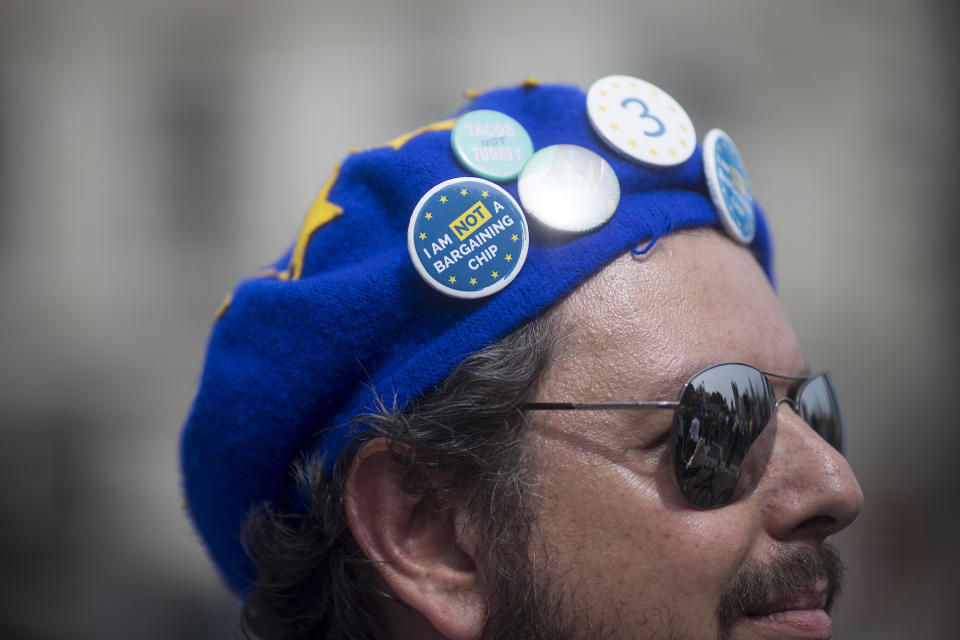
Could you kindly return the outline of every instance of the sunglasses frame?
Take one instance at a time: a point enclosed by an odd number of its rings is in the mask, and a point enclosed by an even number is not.
[[[770,389],[770,396],[774,399],[770,408],[770,420],[774,417],[779,406],[785,402],[807,423],[800,400],[804,392],[811,383],[821,378],[825,380],[836,412],[838,436],[839,442],[830,442],[823,434],[817,433],[842,454],[845,455],[845,432],[843,414],[835,384],[830,373],[825,371],[807,375],[793,375],[770,372],[742,362],[731,362],[713,365],[705,368],[692,375],[681,388],[678,398],[683,398],[691,384],[701,376],[716,368],[734,365],[746,368],[762,375]],[[672,401],[553,402],[529,402],[520,404],[518,408],[522,411],[620,410],[655,409],[673,409],[675,413],[673,430],[673,464],[678,485],[681,483],[676,442],[681,435],[677,414],[682,405],[682,400]],[[769,378],[796,381],[788,390],[788,395],[777,398]],[[680,487],[681,493],[687,501],[697,508],[717,508],[728,505],[732,500],[704,506],[697,503]],[[744,459],[749,449],[769,423],[769,420],[756,431],[753,439],[744,451]],[[739,480],[739,469],[736,478]]]

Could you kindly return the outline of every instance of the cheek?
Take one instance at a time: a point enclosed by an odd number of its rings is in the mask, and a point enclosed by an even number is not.
[[[755,535],[750,519],[734,505],[716,511],[699,511],[676,501],[679,494],[671,489],[665,496],[664,478],[655,477],[663,471],[641,474],[624,464],[593,458],[581,451],[546,446],[539,455],[540,478],[538,532],[532,553],[546,553],[549,575],[562,592],[597,618],[616,621],[618,626],[627,622],[635,628],[648,624],[702,631],[715,625],[715,611],[721,593],[732,573],[749,557]]]

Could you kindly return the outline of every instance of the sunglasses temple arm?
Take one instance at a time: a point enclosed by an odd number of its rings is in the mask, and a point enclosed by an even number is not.
[[[518,407],[522,410],[623,410],[646,409],[671,409],[679,406],[679,401],[651,401],[647,402],[570,402],[562,403],[558,402],[524,403]]]

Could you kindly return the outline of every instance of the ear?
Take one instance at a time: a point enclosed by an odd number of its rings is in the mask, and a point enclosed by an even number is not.
[[[349,525],[354,538],[396,596],[423,615],[444,637],[454,640],[470,640],[479,636],[486,609],[486,596],[477,576],[475,544],[465,530],[467,519],[458,506],[439,501],[430,492],[410,493],[404,490],[405,466],[394,458],[387,439],[377,438],[366,443],[357,454],[350,470],[345,488],[345,507]]]

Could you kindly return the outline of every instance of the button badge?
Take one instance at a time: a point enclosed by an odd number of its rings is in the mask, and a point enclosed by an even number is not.
[[[484,109],[469,112],[460,117],[455,124],[451,133],[451,143],[455,154],[460,162],[469,172],[481,177],[497,181],[507,181],[515,179],[533,152],[533,145],[530,136],[520,123],[508,115],[497,111]]]
[[[518,194],[525,210],[532,218],[553,229],[578,233],[594,229],[605,223],[615,213],[620,197],[620,183],[610,164],[600,155],[588,149],[576,145],[562,144],[547,147],[536,152],[521,172],[518,183]]]
[[[423,196],[413,211],[408,228],[408,250],[416,272],[433,288],[449,296],[468,299],[488,296],[506,287],[518,274],[526,258],[529,242],[527,223],[520,207],[510,194],[496,184],[479,178],[467,177],[448,180],[435,186]]]
[[[598,135],[611,147],[628,158],[647,165],[665,167],[680,164],[690,158],[696,146],[696,134],[693,124],[686,112],[670,95],[654,85],[638,78],[620,75],[612,75],[597,80],[590,88],[587,95],[587,110],[590,123]]]
[[[749,244],[754,239],[756,232],[756,218],[751,187],[739,151],[728,135],[720,129],[711,129],[705,137],[703,151],[705,175],[712,200],[728,233],[735,239],[744,244]]]

